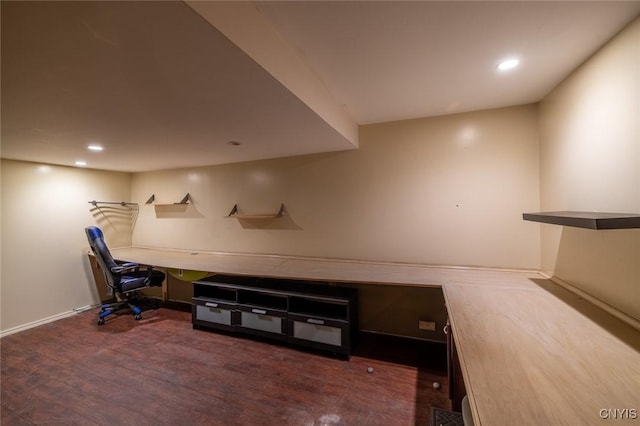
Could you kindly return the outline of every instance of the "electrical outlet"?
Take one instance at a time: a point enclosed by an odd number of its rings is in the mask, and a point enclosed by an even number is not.
[[[427,321],[421,321],[420,319],[418,326],[419,329],[422,330],[431,331],[435,331],[436,329],[436,324],[435,322]]]

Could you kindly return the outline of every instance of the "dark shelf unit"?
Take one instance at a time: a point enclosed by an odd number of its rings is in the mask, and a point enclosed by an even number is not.
[[[640,228],[640,214],[618,213],[577,212],[575,211],[555,211],[549,212],[523,213],[523,219],[542,223],[552,224],[598,230],[627,229]]]
[[[193,327],[228,331],[253,335],[342,355],[349,359],[358,331],[358,296],[357,289],[335,286],[325,282],[321,282],[224,275],[216,275],[193,282],[192,317]]]

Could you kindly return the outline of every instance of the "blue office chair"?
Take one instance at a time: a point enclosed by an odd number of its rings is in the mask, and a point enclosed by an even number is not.
[[[137,305],[144,300],[139,291],[144,288],[154,286],[161,286],[166,274],[153,270],[152,266],[133,263],[124,263],[115,261],[112,256],[104,240],[103,234],[100,228],[92,226],[84,228],[91,248],[105,277],[105,281],[108,288],[108,293],[113,295],[116,302],[102,305],[98,320],[98,325],[104,325],[106,317],[124,308],[128,307],[132,312],[136,320],[140,320],[142,311]]]

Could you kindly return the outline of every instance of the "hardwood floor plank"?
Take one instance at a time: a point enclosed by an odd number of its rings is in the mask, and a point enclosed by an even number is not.
[[[0,404],[0,412],[3,414],[0,421],[2,424],[16,426],[33,426],[33,423],[23,418],[20,414],[16,412],[11,408],[4,404]]]
[[[141,322],[126,315],[112,319],[103,326],[96,326],[96,311],[87,312],[6,337],[0,341],[1,361],[1,424],[6,425],[79,424],[228,425],[313,425],[328,424],[351,425],[428,425],[430,405],[448,408],[444,348],[439,345],[374,336],[365,337],[349,361],[325,354],[276,344],[263,340],[192,329],[190,313],[161,308],[144,312]],[[434,380],[444,384],[438,391],[431,387]],[[367,367],[373,367],[374,373],[367,373]]]

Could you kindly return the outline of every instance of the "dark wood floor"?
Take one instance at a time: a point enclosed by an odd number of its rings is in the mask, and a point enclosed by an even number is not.
[[[251,339],[192,329],[189,312],[161,308],[145,312],[140,322],[127,315],[110,320],[105,326],[97,326],[95,310],[4,337],[0,340],[1,356],[1,424],[5,426],[38,424],[91,425],[121,424],[138,425],[429,425],[430,406],[449,408],[444,349],[442,345],[365,335],[349,361],[317,353]],[[432,388],[434,380],[443,384],[439,391]],[[373,367],[374,373],[367,373],[367,367]]]

